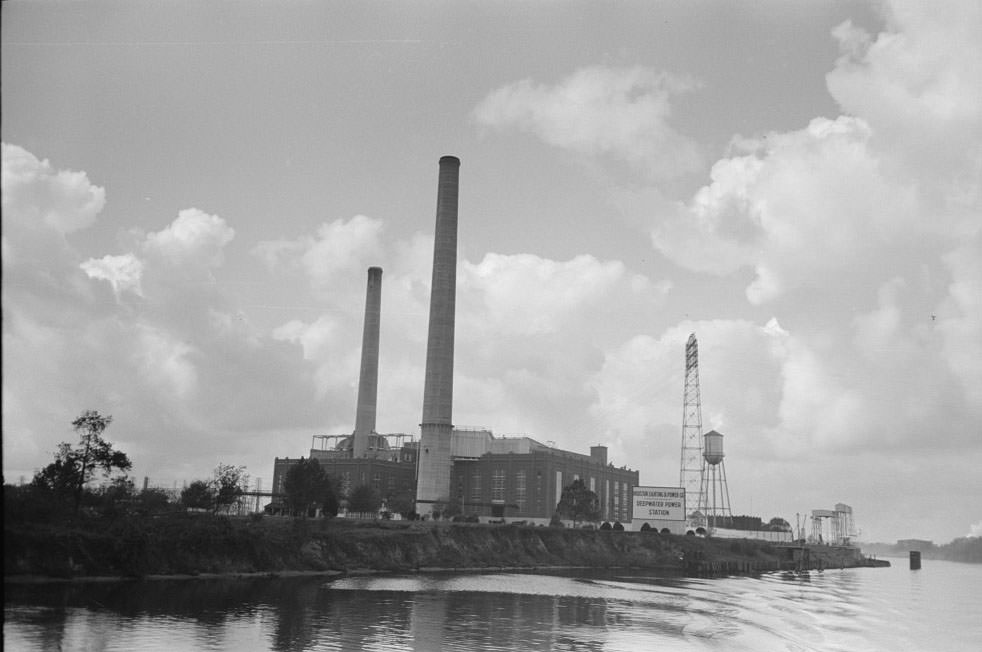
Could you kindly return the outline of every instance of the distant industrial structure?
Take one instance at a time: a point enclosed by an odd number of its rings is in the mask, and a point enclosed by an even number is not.
[[[811,514],[812,526],[812,532],[807,539],[809,543],[849,546],[857,535],[851,506],[841,503],[837,503],[832,510],[814,509]]]
[[[630,530],[657,528],[660,532],[758,538],[787,543],[793,537],[789,527],[765,527],[758,517],[732,516],[724,462],[723,435],[715,430],[703,433],[699,379],[698,343],[693,332],[686,343],[681,457],[678,486],[639,486],[639,472],[609,463],[606,446],[592,446],[588,455],[566,451],[525,436],[501,437],[484,427],[456,427],[452,425],[458,209],[460,159],[448,155],[440,158],[426,361],[419,440],[407,433],[379,434],[376,429],[380,339],[382,268],[369,267],[354,431],[349,434],[313,436],[309,455],[337,480],[344,495],[361,486],[371,487],[382,500],[412,505],[419,517],[458,514],[500,523],[506,519],[544,525],[554,518],[564,488],[579,479],[598,497],[601,521],[620,521]],[[812,541],[847,545],[855,535],[851,507],[838,503],[833,510],[813,510]],[[272,494],[274,511],[281,508],[286,473],[303,458],[275,458]]]
[[[701,486],[699,512],[705,517],[711,531],[717,525],[721,518],[732,517],[728,487],[725,469],[723,445],[723,435],[714,429],[704,434],[702,482]]]
[[[684,490],[686,514],[693,528],[713,528],[720,517],[732,517],[725,470],[722,434],[714,430],[706,433],[702,432],[701,396],[699,369],[698,342],[694,332],[688,338],[685,349],[685,375],[683,393],[683,419],[679,486]]]
[[[703,460],[702,447],[703,440],[698,360],[698,344],[694,332],[688,338],[685,349],[685,374],[683,394],[683,421],[679,486],[685,490],[686,515],[691,517],[701,504]]]
[[[310,453],[340,484],[344,494],[363,484],[373,488],[383,500],[407,493],[414,496],[417,515],[428,517],[438,512],[475,516],[485,521],[511,519],[544,525],[553,517],[564,487],[579,479],[598,496],[601,520],[630,522],[634,488],[639,484],[639,472],[608,463],[606,446],[592,446],[588,455],[562,450],[527,437],[496,437],[488,428],[455,428],[452,419],[458,204],[460,160],[448,155],[439,160],[438,191],[424,389],[419,442],[407,433],[378,434],[376,424],[382,268],[369,267],[355,428],[351,434],[313,436]],[[274,458],[273,496],[283,495],[283,481],[290,467],[300,462],[298,458]]]

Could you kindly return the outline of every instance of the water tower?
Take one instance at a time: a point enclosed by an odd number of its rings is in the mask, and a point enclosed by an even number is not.
[[[707,516],[711,532],[715,528],[718,517],[732,517],[725,470],[723,443],[723,435],[714,429],[704,434],[702,483],[699,510]]]

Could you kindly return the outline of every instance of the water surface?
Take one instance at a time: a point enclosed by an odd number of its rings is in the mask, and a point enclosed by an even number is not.
[[[162,581],[6,587],[4,642],[6,650],[419,650],[497,651],[502,650],[616,651],[661,650],[982,650],[982,566],[928,561],[920,571],[909,571],[901,559],[891,568],[830,570],[799,575],[781,574],[713,579],[695,579],[626,571],[565,574],[502,573],[351,577],[328,582],[321,578]]]

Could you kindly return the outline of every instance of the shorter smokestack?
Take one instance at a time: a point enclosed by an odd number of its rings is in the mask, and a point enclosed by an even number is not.
[[[359,384],[357,402],[355,427],[352,437],[352,453],[355,458],[365,457],[368,452],[370,435],[376,432],[376,423],[380,320],[381,284],[383,270],[379,267],[369,267],[368,274]]]

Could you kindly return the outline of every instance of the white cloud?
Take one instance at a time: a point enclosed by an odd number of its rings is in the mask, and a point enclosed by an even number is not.
[[[55,171],[47,160],[39,160],[32,154],[19,146],[2,143],[2,178],[3,192],[2,205],[5,229],[13,223],[25,228],[36,228],[43,225],[65,235],[91,225],[105,205],[105,190],[92,184],[85,173],[65,170]]]
[[[685,377],[685,344],[690,333],[695,333],[699,343],[699,367],[704,429],[716,428],[740,441],[743,455],[783,455],[781,451],[768,451],[773,446],[785,446],[784,442],[773,440],[768,430],[778,424],[781,399],[782,371],[787,360],[787,342],[791,337],[773,320],[762,328],[746,320],[719,320],[687,322],[666,329],[660,336],[638,335],[605,351],[603,364],[590,381],[596,392],[596,399],[590,409],[594,418],[606,428],[606,438],[621,441],[621,454],[636,459],[638,450],[652,451],[634,463],[647,469],[660,469],[662,477],[646,481],[665,482],[678,472],[678,457],[664,458],[664,451],[679,451]]]
[[[140,282],[143,270],[143,263],[134,254],[127,254],[117,256],[107,255],[100,259],[90,259],[79,266],[91,278],[107,281],[112,287],[118,299],[123,291],[130,290],[139,296],[143,296]]]
[[[659,178],[670,178],[699,169],[702,158],[694,142],[678,133],[669,124],[672,97],[695,89],[699,85],[688,77],[657,72],[642,67],[614,68],[595,66],[580,69],[553,86],[537,84],[528,79],[506,85],[490,93],[473,111],[474,120],[479,124],[500,129],[514,127],[537,136],[549,144],[580,153],[606,155],[626,161]]]
[[[159,329],[141,324],[137,329],[134,359],[136,368],[143,377],[147,378],[158,388],[168,392],[180,399],[188,398],[197,387],[198,373],[190,357],[196,351],[185,342],[178,341]]]
[[[84,409],[97,409],[115,417],[110,437],[133,458],[137,471],[193,480],[230,455],[263,475],[276,451],[265,449],[278,431],[311,427],[318,422],[312,370],[293,346],[256,332],[212,275],[235,231],[221,218],[196,209],[182,210],[173,222],[134,245],[134,251],[86,259],[77,252],[65,231],[90,223],[101,204],[101,191],[82,192],[83,172],[64,175],[20,148],[5,145],[5,154],[16,154],[26,172],[7,173],[16,167],[5,158],[4,190],[3,367],[4,469],[27,475],[48,461],[58,442],[72,438],[70,420]],[[57,220],[39,219],[57,205]],[[117,294],[118,302],[104,300],[111,287]],[[141,301],[123,302],[128,294],[142,296]],[[192,447],[199,453],[191,459],[185,453]],[[236,448],[229,448],[228,438],[235,438]],[[249,460],[236,456],[248,449]]]
[[[876,154],[869,149],[870,127],[860,119],[841,117],[836,120],[816,119],[801,131],[742,140],[734,146],[748,153],[716,162],[711,173],[712,183],[699,190],[688,204],[677,206],[675,213],[654,226],[651,237],[656,248],[673,262],[693,270],[723,274],[748,266],[756,269],[756,279],[747,288],[747,297],[755,305],[773,300],[799,286],[840,282],[854,284],[857,278],[869,277],[871,257],[892,255],[934,231],[934,222],[917,218],[918,203],[910,190],[885,177]]]
[[[976,236],[945,256],[944,261],[952,276],[947,296],[939,311],[938,328],[944,336],[943,352],[948,365],[961,382],[961,388],[967,400],[975,407],[978,418],[982,421],[982,228]]]
[[[158,232],[148,234],[143,246],[147,253],[156,257],[175,267],[183,267],[189,265],[212,267],[220,266],[223,261],[223,248],[234,238],[234,231],[220,216],[208,214],[196,208],[180,210],[177,218],[166,228]]]
[[[381,220],[361,215],[357,215],[349,220],[340,219],[320,225],[315,236],[305,236],[298,239],[265,241],[258,244],[253,251],[271,270],[300,268],[314,288],[321,291],[338,286],[356,286],[354,272],[362,273],[369,266],[378,264],[381,259],[381,239],[383,224]],[[340,274],[348,283],[338,283]]]
[[[891,2],[886,6],[887,30],[873,36],[847,22],[833,31],[843,53],[836,66],[827,76],[828,89],[845,111],[863,118],[873,127],[875,147],[888,156],[895,173],[945,204],[976,200],[982,168],[982,92],[982,43],[977,36],[982,28],[982,5],[972,0],[946,2],[941,12],[934,3],[912,2]]]
[[[488,253],[477,265],[463,261],[458,289],[466,302],[472,296],[479,305],[469,304],[470,314],[477,323],[472,327],[481,333],[539,335],[553,333],[566,326],[569,321],[583,317],[576,315],[584,307],[597,302],[626,276],[624,265],[618,261],[601,262],[592,256],[582,255],[567,261],[553,261],[529,254],[507,255]],[[641,279],[638,287],[642,290],[645,282]]]

